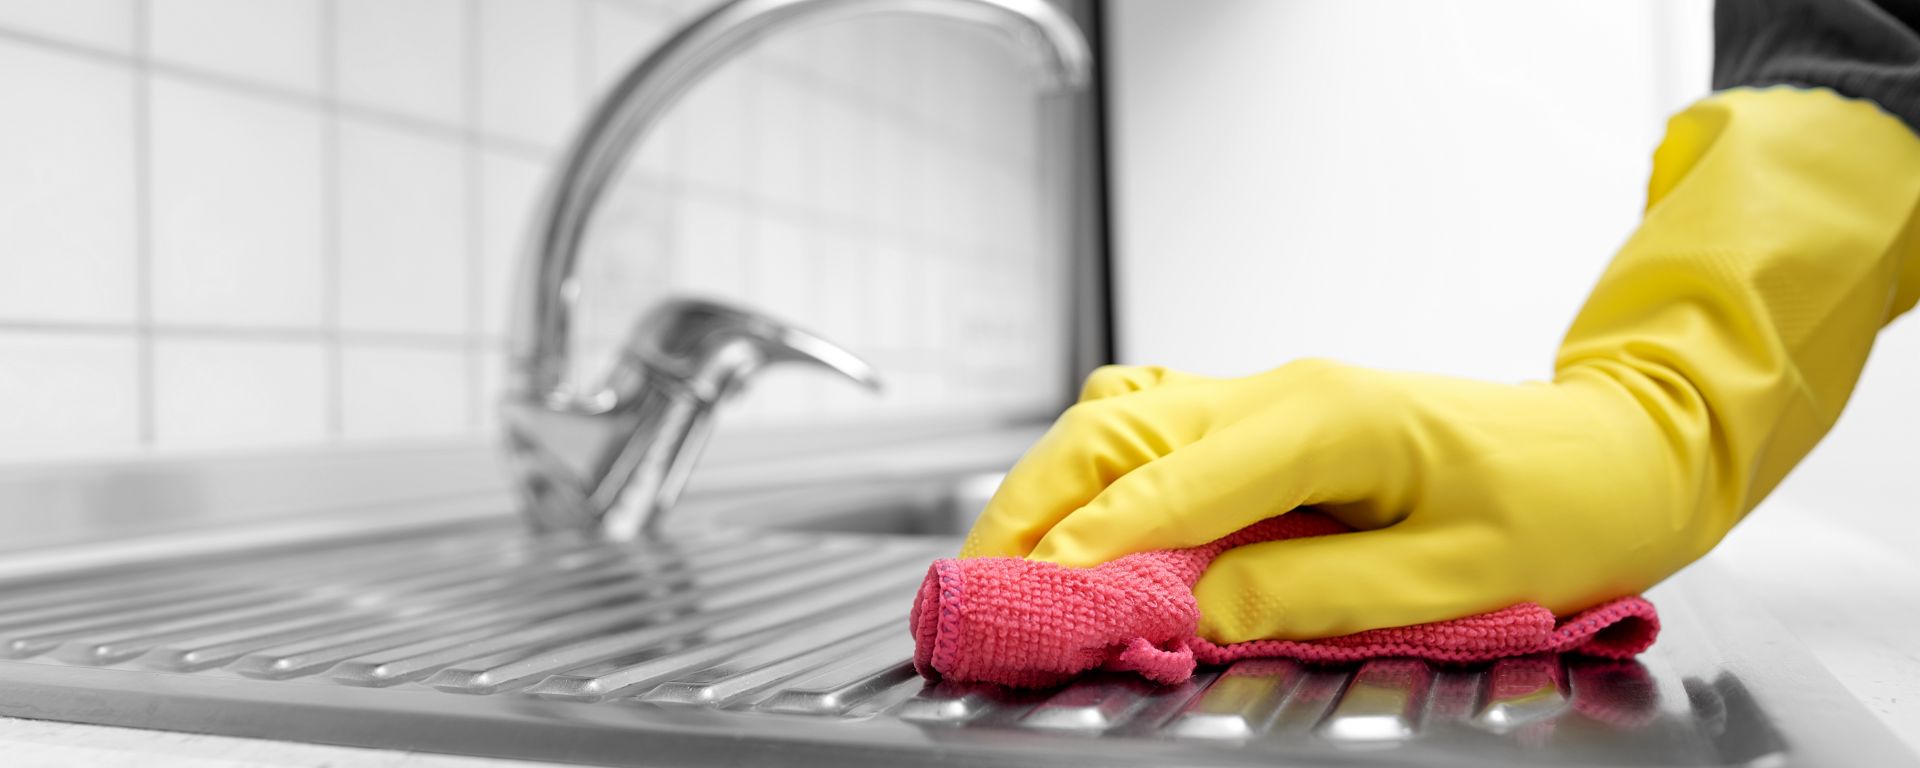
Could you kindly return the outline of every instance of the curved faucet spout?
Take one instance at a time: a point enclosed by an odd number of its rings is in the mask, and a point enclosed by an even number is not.
[[[1081,89],[1089,82],[1092,64],[1090,49],[1077,24],[1048,0],[734,0],[699,18],[639,62],[601,99],[584,128],[574,139],[558,173],[542,198],[532,233],[532,251],[524,262],[514,340],[513,387],[557,407],[599,409],[612,405],[566,385],[572,308],[579,289],[573,284],[581,240],[603,194],[652,127],[681,96],[713,70],[757,42],[782,31],[826,21],[882,14],[915,14],[979,23],[1009,34],[1033,51],[1049,86],[1066,92]]]
[[[659,341],[687,328],[718,327],[745,341],[701,348],[729,373],[714,380],[728,383],[710,395],[659,354],[631,354],[617,363],[608,379],[583,385],[569,381],[572,314],[579,290],[575,275],[583,235],[607,188],[657,121],[684,93],[720,65],[769,35],[818,22],[882,14],[930,16],[976,23],[1008,33],[1033,52],[1049,86],[1060,92],[1079,91],[1089,83],[1093,57],[1078,25],[1049,0],[731,0],[685,27],[632,67],[601,99],[569,148],[537,209],[520,278],[504,417],[508,443],[529,513],[539,528],[580,530],[610,538],[630,538],[657,524],[660,513],[673,504],[708,431],[712,405],[761,362],[809,361],[870,385],[875,380],[863,362],[826,342],[751,313],[699,302],[674,302],[646,316],[628,350],[660,350]]]

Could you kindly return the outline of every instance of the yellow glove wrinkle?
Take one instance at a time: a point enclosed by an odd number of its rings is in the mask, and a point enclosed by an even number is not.
[[[1655,158],[1644,221],[1606,270],[1563,340],[1552,381],[1513,385],[1362,369],[1304,360],[1256,376],[1215,380],[1147,368],[1106,370],[1087,385],[1088,404],[1075,407],[1015,468],[977,523],[964,554],[1011,554],[1085,566],[1137,551],[1200,544],[1304,502],[1360,530],[1354,533],[1241,547],[1219,557],[1196,586],[1203,635],[1216,642],[1314,638],[1456,618],[1530,600],[1563,614],[1653,586],[1709,550],[1827,433],[1848,399],[1878,330],[1920,297],[1920,247],[1912,231],[1920,192],[1920,138],[1874,106],[1821,90],[1773,88],[1719,93],[1676,115]]]
[[[1657,155],[1647,219],[1607,271],[1567,336],[1557,367],[1562,373],[1589,360],[1625,361],[1637,374],[1658,383],[1667,396],[1636,398],[1667,432],[1674,463],[1697,470],[1706,497],[1700,513],[1716,519],[1721,530],[1696,543],[1702,552],[1769,492],[1832,426],[1852,390],[1912,249],[1903,246],[1920,193],[1920,146],[1906,126],[1869,103],[1845,100],[1832,92],[1778,88],[1733,91],[1710,98],[1671,121],[1669,139]],[[1695,389],[1704,410],[1684,390]]]

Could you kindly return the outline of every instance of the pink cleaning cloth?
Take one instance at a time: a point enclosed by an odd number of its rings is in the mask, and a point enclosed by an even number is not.
[[[1350,532],[1350,528],[1322,514],[1298,510],[1254,524],[1202,547],[1135,554],[1087,569],[1016,558],[945,559],[932,563],[912,609],[910,624],[916,643],[915,667],[926,678],[995,683],[1019,687],[1047,687],[1093,669],[1132,671],[1156,682],[1171,684],[1190,679],[1197,663],[1218,664],[1249,658],[1288,658],[1311,662],[1348,662],[1386,656],[1466,663],[1539,653],[1567,652],[1612,659],[1628,659],[1652,645],[1660,627],[1653,605],[1639,596],[1618,598],[1560,620],[1544,607],[1530,602],[1451,621],[1374,630],[1314,641],[1261,640],[1219,646],[1196,635],[1199,613],[1191,589],[1215,556],[1234,547],[1258,542]]]

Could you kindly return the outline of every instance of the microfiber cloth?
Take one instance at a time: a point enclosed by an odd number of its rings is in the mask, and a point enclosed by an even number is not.
[[[1653,605],[1639,596],[1618,598],[1560,620],[1544,607],[1530,602],[1451,621],[1374,630],[1314,641],[1260,640],[1219,646],[1196,635],[1199,614],[1192,588],[1213,558],[1233,547],[1259,542],[1350,532],[1350,528],[1324,515],[1302,509],[1256,523],[1204,546],[1135,554],[1087,569],[1016,558],[943,559],[932,563],[911,611],[910,626],[916,643],[915,668],[928,679],[994,683],[1028,688],[1053,686],[1093,669],[1135,672],[1158,683],[1172,684],[1190,679],[1197,663],[1218,664],[1257,657],[1333,663],[1388,657],[1467,663],[1539,653],[1568,652],[1610,659],[1629,659],[1651,646],[1660,626]]]

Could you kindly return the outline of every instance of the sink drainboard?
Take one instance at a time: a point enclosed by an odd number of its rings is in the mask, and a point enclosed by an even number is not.
[[[210,558],[98,568],[0,584],[0,714],[356,745],[606,764],[1200,764],[1509,763],[1685,765],[1912,764],[1912,756],[1761,614],[1739,603],[1712,574],[1691,572],[1654,593],[1669,627],[1657,648],[1635,663],[1534,656],[1460,668],[1397,659],[1322,668],[1281,661],[1246,661],[1167,688],[1127,677],[1094,675],[1062,689],[1034,692],[922,681],[913,673],[904,614],[928,561],[953,551],[954,539],[721,529],[632,545],[530,539],[509,525],[476,522],[380,539],[325,542]]]

